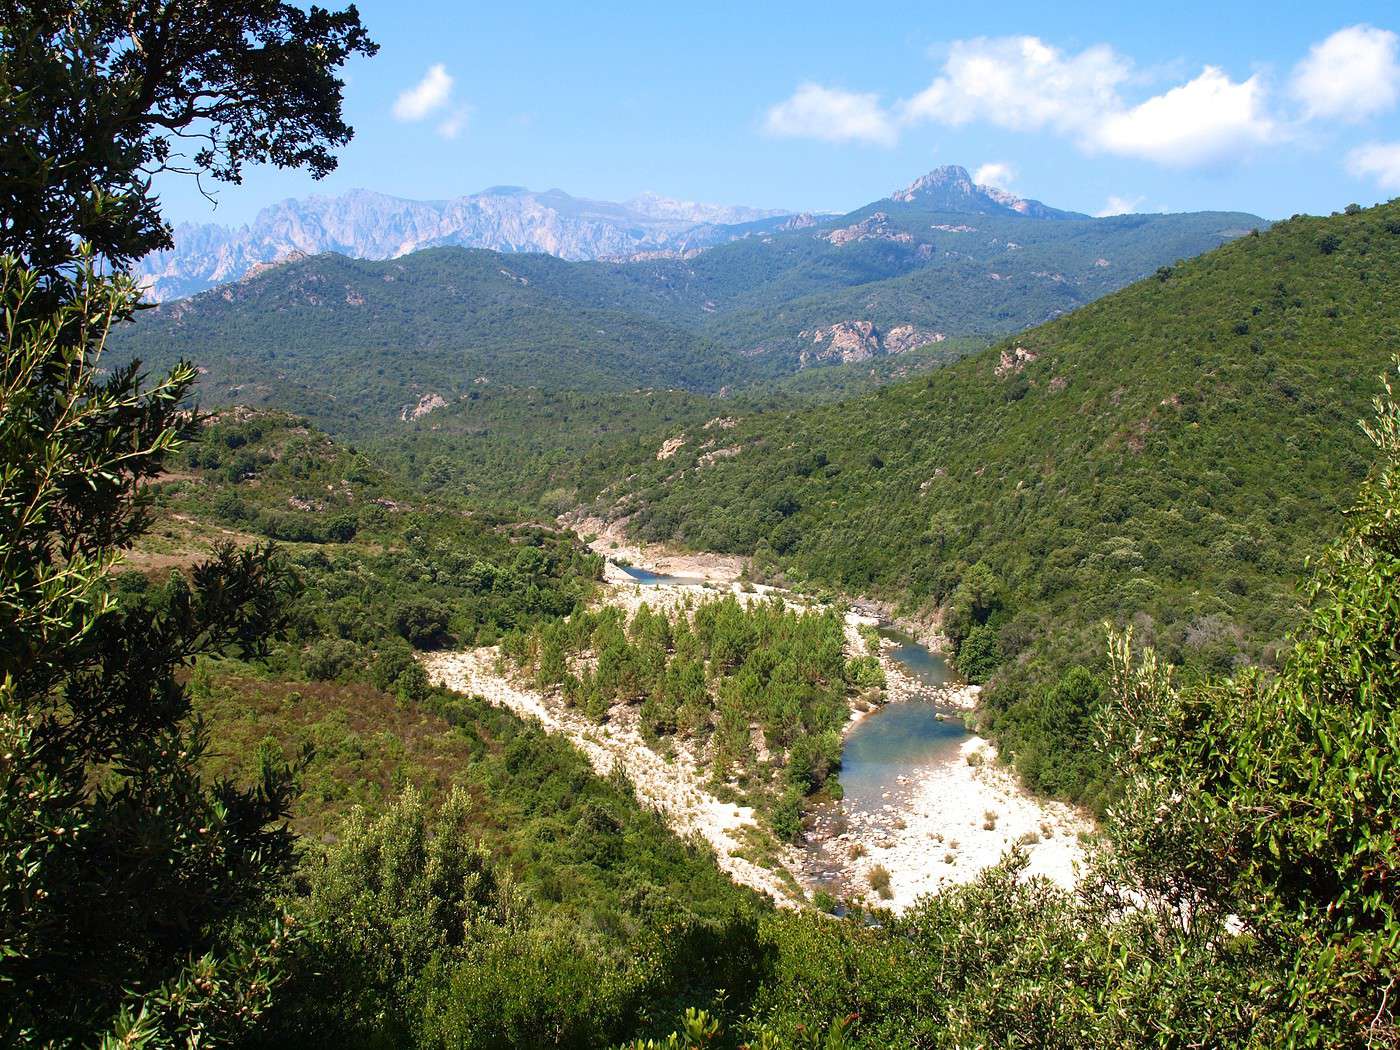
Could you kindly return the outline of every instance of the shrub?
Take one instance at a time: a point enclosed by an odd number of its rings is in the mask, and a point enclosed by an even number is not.
[[[425,599],[410,599],[395,606],[392,612],[392,622],[394,631],[416,648],[424,649],[436,647],[446,641],[449,616],[448,609],[439,602]]]
[[[320,681],[329,681],[335,679],[355,667],[360,657],[360,649],[353,643],[342,639],[328,638],[314,643],[303,656],[302,663],[303,671],[309,678]]]
[[[330,542],[347,543],[354,539],[358,531],[359,526],[357,516],[351,512],[346,512],[333,517],[325,523],[324,532],[326,537]]]
[[[774,833],[780,840],[790,843],[796,841],[801,832],[801,819],[802,795],[797,788],[789,788],[779,798],[772,808],[771,821]]]
[[[867,876],[869,884],[881,898],[887,900],[892,898],[891,877],[890,872],[882,865],[877,864],[870,869]]]
[[[882,688],[886,686],[886,673],[876,655],[864,655],[851,658],[845,665],[845,676],[848,682],[860,689],[875,688]]]
[[[957,659],[958,669],[967,680],[974,683],[982,683],[996,670],[1002,659],[996,632],[986,623],[972,628],[958,648]]]

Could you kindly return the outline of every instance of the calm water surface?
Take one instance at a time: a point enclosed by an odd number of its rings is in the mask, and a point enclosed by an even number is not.
[[[675,586],[692,585],[699,585],[705,582],[702,578],[679,576],[657,573],[637,567],[618,565],[621,570],[639,584],[644,586],[653,585],[671,585]]]
[[[868,714],[846,735],[840,777],[848,808],[871,811],[886,803],[885,794],[897,795],[902,787],[897,778],[950,759],[969,735],[958,714],[939,708],[928,698],[917,698],[906,701],[892,702]],[[881,628],[879,633],[897,644],[891,655],[913,677],[927,687],[936,687],[953,678],[943,657],[898,630]]]

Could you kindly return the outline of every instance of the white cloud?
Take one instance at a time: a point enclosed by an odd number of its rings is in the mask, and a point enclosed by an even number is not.
[[[1092,123],[1103,112],[1117,105],[1117,89],[1129,76],[1130,64],[1106,44],[1092,47],[1070,56],[1034,36],[958,40],[950,46],[941,75],[919,94],[901,104],[900,110],[905,122],[928,121],[957,126],[979,121],[1018,131],[1049,129],[1072,132]]]
[[[457,138],[467,125],[474,108],[465,104],[456,108],[437,125],[437,132],[444,138],[451,140]]]
[[[1105,115],[1087,138],[1090,145],[1111,153],[1147,159],[1169,167],[1189,167],[1219,163],[1251,146],[1268,142],[1276,137],[1276,125],[1267,113],[1264,86],[1257,75],[1237,84],[1217,67],[1208,66],[1194,79],[1127,110]]]
[[[979,185],[987,185],[1002,189],[1008,189],[1015,180],[1015,170],[1010,164],[1003,162],[987,162],[977,168],[973,176],[973,181]]]
[[[431,66],[417,85],[401,93],[393,106],[393,116],[402,121],[420,121],[447,103],[450,97],[454,81],[441,63]]]
[[[1306,119],[1324,118],[1358,122],[1391,108],[1400,98],[1400,38],[1393,32],[1362,24],[1341,29],[1312,47],[1307,57],[1295,67],[1290,86],[1291,95],[1300,102]]]
[[[823,87],[814,83],[807,83],[800,86],[790,98],[770,108],[767,113],[764,127],[769,134],[781,137],[812,138],[830,142],[862,142],[881,145],[892,145],[897,137],[894,122],[880,104],[878,96],[872,93],[856,93]]]
[[[934,79],[921,92],[885,107],[875,93],[855,93],[808,83],[767,112],[766,128],[770,134],[838,142],[860,141],[892,145],[906,128],[925,123],[956,127],[978,123],[1018,132],[1043,132],[1065,137],[1086,153],[1136,158],[1169,168],[1215,167],[1248,155],[1254,148],[1286,141],[1311,119],[1358,121],[1400,104],[1400,34],[1368,25],[1353,25],[1319,41],[1293,71],[1287,87],[1303,121],[1284,120],[1265,73],[1236,81],[1220,67],[1207,65],[1191,80],[1174,75],[1158,93],[1143,100],[1140,84],[1164,77],[1163,68],[1145,71],[1107,44],[1066,51],[1034,36],[978,37],[948,44]],[[976,179],[990,184],[1009,181],[1009,175],[990,167]],[[1375,153],[1356,152],[1369,162]]]
[[[1145,199],[1143,196],[1126,197],[1115,195],[1110,195],[1102,209],[1095,213],[1095,217],[1107,217],[1119,215],[1136,213]]]
[[[978,121],[1017,131],[1047,130],[1071,137],[1087,152],[1105,152],[1147,159],[1166,166],[1183,167],[1212,164],[1243,147],[1273,140],[1277,127],[1267,111],[1265,84],[1256,76],[1237,84],[1218,68],[1208,66],[1194,79],[1134,106],[1124,101],[1121,92],[1133,78],[1133,64],[1106,44],[1089,47],[1077,53],[1065,52],[1031,35],[958,41],[951,45],[939,76],[922,92],[897,107],[905,123],[927,121],[957,126]]]
[[[1400,191],[1400,142],[1385,143],[1373,142],[1354,149],[1347,156],[1347,170],[1355,177],[1372,179],[1383,189]]]

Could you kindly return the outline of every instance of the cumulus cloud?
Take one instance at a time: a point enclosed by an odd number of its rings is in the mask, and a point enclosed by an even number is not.
[[[1087,136],[1087,144],[1111,153],[1142,158],[1170,167],[1189,167],[1214,164],[1239,153],[1244,148],[1269,142],[1277,136],[1276,123],[1268,116],[1264,86],[1257,75],[1237,84],[1217,67],[1207,66],[1198,77],[1129,109],[1103,115]]]
[[[454,80],[447,72],[444,65],[440,63],[430,67],[418,84],[400,94],[393,107],[393,115],[400,121],[420,121],[446,104],[450,99]]]
[[[1358,122],[1392,108],[1400,97],[1400,38],[1393,32],[1362,24],[1341,29],[1312,47],[1308,55],[1294,69],[1290,85],[1290,93],[1301,104],[1305,119],[1337,119],[1349,122]]]
[[[766,128],[773,135],[892,145],[907,128],[927,123],[956,127],[979,123],[1018,132],[1044,132],[1065,137],[1087,154],[1107,154],[1144,160],[1169,168],[1212,168],[1248,154],[1253,148],[1285,141],[1296,134],[1298,124],[1321,119],[1362,120],[1400,103],[1400,35],[1367,25],[1356,25],[1338,31],[1315,45],[1292,72],[1287,91],[1300,105],[1289,117],[1282,116],[1263,73],[1236,80],[1220,67],[1205,65],[1194,78],[1172,84],[1143,100],[1140,86],[1144,79],[1131,60],[1104,43],[1076,51],[1058,48],[1035,36],[978,37],[948,44],[934,79],[919,93],[884,107],[877,94],[848,92],[809,83],[768,111]],[[978,182],[1006,182],[1008,174],[978,174]]]
[[[1355,177],[1372,179],[1383,189],[1400,191],[1400,142],[1383,143],[1374,142],[1355,148],[1347,156],[1347,170]]]
[[[906,122],[928,121],[957,126],[980,121],[1016,131],[1038,130],[1047,127],[1061,131],[1076,131],[1093,122],[1102,113],[1118,106],[1117,89],[1130,75],[1130,64],[1107,45],[1092,46],[1076,55],[1067,54],[1034,36],[957,40],[949,48],[942,72],[925,90],[900,104],[901,115]]]
[[[1107,217],[1119,215],[1136,213],[1145,198],[1141,196],[1127,197],[1115,195],[1110,195],[1102,209],[1095,213],[1095,217]]]
[[[977,168],[973,176],[973,180],[976,184],[991,186],[1002,189],[1008,189],[1015,180],[1015,170],[1010,164],[1003,162],[987,162]]]
[[[773,136],[811,138],[835,143],[862,142],[880,145],[892,145],[898,138],[894,122],[881,105],[878,96],[872,93],[856,93],[824,87],[813,82],[800,85],[792,97],[768,109],[764,125],[767,132]]]
[[[899,106],[905,123],[927,121],[957,126],[975,121],[1019,131],[1050,130],[1071,136],[1085,150],[1138,157],[1169,166],[1183,167],[1214,163],[1243,146],[1269,141],[1275,134],[1275,122],[1268,116],[1264,86],[1257,76],[1237,84],[1218,68],[1207,66],[1197,78],[1133,106],[1125,103],[1120,92],[1132,76],[1132,63],[1104,44],[1070,54],[1032,36],[962,40],[951,45],[941,74],[925,90]]]

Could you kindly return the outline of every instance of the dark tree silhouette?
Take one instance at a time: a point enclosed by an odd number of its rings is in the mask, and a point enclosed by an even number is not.
[[[299,7],[276,0],[173,0],[80,0],[70,3],[23,0],[0,0],[0,254],[12,254],[45,271],[71,260],[77,242],[86,241],[117,266],[172,243],[149,180],[157,172],[174,170],[237,184],[249,163],[305,168],[318,179],[336,167],[333,150],[349,141],[353,130],[342,120],[342,82],[335,74],[350,56],[376,53],[353,5],[342,11]]]

